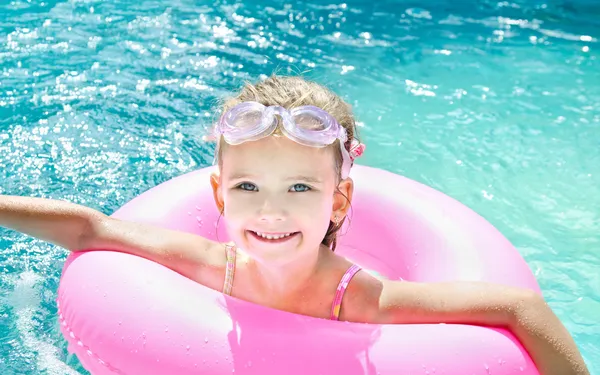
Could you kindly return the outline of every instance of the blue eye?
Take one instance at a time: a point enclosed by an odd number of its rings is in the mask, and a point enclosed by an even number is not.
[[[299,183],[294,185],[293,185],[290,190],[291,190],[294,192],[305,192],[310,190],[312,189],[308,186],[304,184]]]
[[[239,190],[240,189],[246,191],[258,191],[258,188],[253,184],[248,182],[244,182],[238,185]]]

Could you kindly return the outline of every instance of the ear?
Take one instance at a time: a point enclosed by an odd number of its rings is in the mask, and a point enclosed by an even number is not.
[[[210,181],[213,191],[213,195],[215,203],[219,212],[222,213],[224,209],[224,203],[222,191],[222,187],[220,181],[220,172],[213,172],[210,176]]]
[[[354,185],[353,180],[349,177],[339,182],[337,189],[334,193],[333,205],[332,210],[332,221],[336,221],[335,220],[336,215],[340,220],[345,217],[347,213],[350,208],[350,204],[352,200]]]

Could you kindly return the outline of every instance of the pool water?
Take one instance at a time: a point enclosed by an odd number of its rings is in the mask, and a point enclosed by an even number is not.
[[[504,233],[520,251],[539,280],[545,297],[575,338],[593,374],[600,370],[600,63],[600,7],[595,0],[501,1],[350,1],[346,3],[262,1],[255,0],[202,2],[187,0],[47,0],[5,0],[0,5],[0,193],[57,198],[83,204],[109,214],[141,192],[178,175],[211,164],[213,148],[200,138],[210,125],[218,100],[247,80],[253,81],[272,73],[304,75],[327,85],[353,104],[367,150],[361,163],[399,173],[437,188],[476,210]],[[0,229],[0,374],[87,374],[75,357],[69,355],[57,325],[55,296],[66,251],[8,230]]]

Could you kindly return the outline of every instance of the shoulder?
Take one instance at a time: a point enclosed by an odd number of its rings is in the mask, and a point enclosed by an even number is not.
[[[427,296],[431,288],[424,284],[405,281],[391,280],[376,276],[365,270],[360,270],[348,285],[341,312],[340,320],[369,323],[384,324],[394,322],[398,320],[397,314],[409,314],[421,308],[433,308],[431,300]]]
[[[362,269],[353,276],[349,283],[343,298],[342,307],[340,315],[340,320],[355,322],[370,323],[375,323],[379,321],[378,317],[379,313],[379,305],[381,296],[383,289],[383,280],[379,279],[363,269]]]
[[[174,236],[181,236],[178,241],[174,239],[173,246],[175,250],[178,243],[181,247],[177,250],[180,254],[180,260],[179,268],[185,272],[180,272],[185,276],[205,286],[218,291],[222,290],[223,284],[228,258],[228,249],[232,249],[233,260],[235,263],[235,247],[231,244],[218,243],[196,235],[179,233]]]

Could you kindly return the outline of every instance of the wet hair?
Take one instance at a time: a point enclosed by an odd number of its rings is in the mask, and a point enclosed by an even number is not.
[[[219,112],[224,113],[238,104],[247,101],[253,101],[268,106],[277,105],[289,109],[301,106],[310,105],[318,107],[328,112],[346,130],[347,138],[344,146],[349,152],[352,141],[357,137],[355,121],[351,108],[343,99],[324,86],[312,81],[296,76],[283,76],[273,75],[257,83],[246,83],[236,95],[224,99]],[[331,221],[322,243],[334,251],[337,244],[337,235],[346,218],[344,218],[337,224]],[[343,160],[337,141],[330,146],[334,151],[335,158],[336,174],[340,179]],[[222,159],[221,154],[227,144],[220,138],[217,158],[220,168]]]

